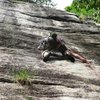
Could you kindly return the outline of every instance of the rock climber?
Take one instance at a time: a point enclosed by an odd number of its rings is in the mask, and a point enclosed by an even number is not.
[[[88,59],[87,59],[81,54],[77,51],[76,50],[68,49],[65,45],[65,41],[62,39],[58,38],[56,33],[52,33],[51,35],[50,33],[50,36],[46,38],[45,38],[41,41],[39,46],[38,49],[42,48],[43,52],[42,51],[43,61],[47,62],[45,61],[49,61],[48,60],[51,54],[51,51],[56,51],[60,52],[63,56],[68,58],[71,62],[75,62],[75,58],[79,59],[81,62],[86,63],[90,63]]]

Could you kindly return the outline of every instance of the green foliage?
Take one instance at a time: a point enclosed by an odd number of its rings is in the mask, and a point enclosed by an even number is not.
[[[43,5],[51,6],[55,6],[55,4],[51,1],[53,0],[33,0],[36,4]]]
[[[100,23],[100,0],[74,0],[71,6],[65,8],[65,10],[71,12],[75,13],[81,17],[87,19],[91,19],[95,20],[95,21]]]
[[[30,76],[29,72],[26,70],[21,70],[15,73],[15,79],[17,82],[21,82],[28,81]]]
[[[56,6],[57,5],[53,3],[52,0],[12,0],[15,1],[21,1],[34,3],[40,5],[52,7]]]
[[[27,97],[27,100],[33,100],[32,97]]]

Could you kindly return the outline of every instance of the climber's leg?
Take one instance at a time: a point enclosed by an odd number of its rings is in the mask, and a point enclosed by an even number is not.
[[[46,50],[42,52],[43,61],[46,62],[48,61],[51,53],[49,52],[51,51]]]

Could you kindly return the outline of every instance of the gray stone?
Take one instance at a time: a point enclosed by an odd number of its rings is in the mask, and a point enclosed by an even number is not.
[[[90,24],[82,23],[77,16],[77,15],[63,11],[58,10],[51,8],[45,7],[30,3],[24,2],[12,2],[12,0],[0,0],[0,100],[56,100],[100,100],[100,44],[100,28],[98,24]],[[43,37],[49,36],[50,32],[54,32],[58,34],[62,38],[65,40],[67,47],[72,48],[72,47],[76,48],[85,56],[89,59],[93,60],[93,63],[91,65],[92,69],[86,64],[82,63],[76,59],[76,63],[72,63],[67,60],[56,59],[51,59],[46,63],[42,61],[41,51],[37,50],[38,43]],[[25,80],[16,80],[15,75],[21,70],[25,70],[29,72],[29,77]]]

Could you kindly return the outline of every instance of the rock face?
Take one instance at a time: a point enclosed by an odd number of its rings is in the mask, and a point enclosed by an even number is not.
[[[79,18],[76,15],[62,11],[44,7],[33,4],[22,2],[13,2],[10,0],[0,0],[0,100],[100,100],[100,26],[95,24],[80,22]],[[67,60],[52,59],[46,63],[43,62],[41,56],[41,52],[37,50],[38,42],[42,37],[48,36],[50,32],[56,32],[61,37],[65,40],[67,46],[69,47],[73,46],[78,48],[80,52],[88,58],[93,60],[92,69],[88,67],[84,64],[76,60],[76,62],[72,63]],[[28,71],[29,72],[23,75],[29,76],[28,78],[21,81],[22,76],[20,75],[21,78],[16,79],[16,73],[22,70]]]

